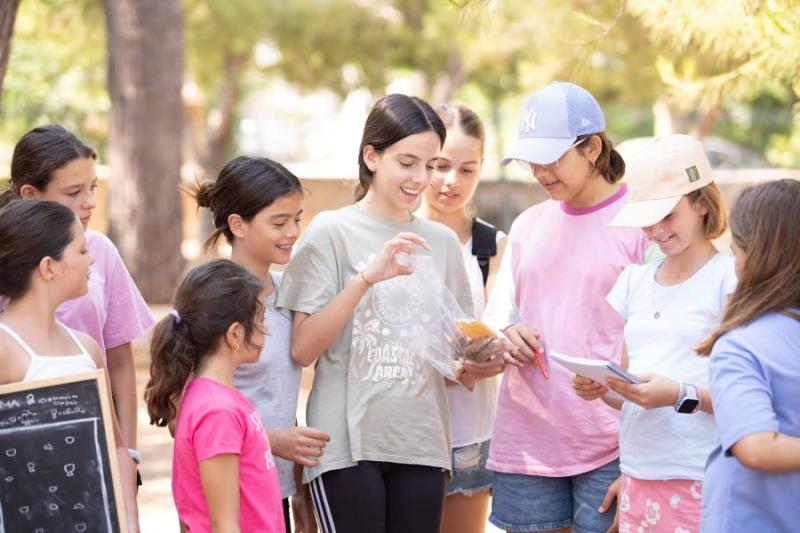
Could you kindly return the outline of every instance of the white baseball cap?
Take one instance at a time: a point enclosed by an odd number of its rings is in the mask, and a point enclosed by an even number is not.
[[[684,195],[708,185],[713,182],[711,166],[700,141],[686,135],[675,134],[656,138],[627,160],[624,180],[629,189],[629,201],[611,221],[608,226],[637,227],[646,227],[658,223],[672,211]]]
[[[517,140],[507,152],[500,164],[504,166],[514,159],[537,164],[549,164],[559,159],[576,141],[578,136],[601,132],[605,131],[605,121],[603,112],[594,97],[587,91],[576,84],[555,81],[528,96],[522,110]]]

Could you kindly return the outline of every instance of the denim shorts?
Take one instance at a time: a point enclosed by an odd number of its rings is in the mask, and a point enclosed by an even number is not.
[[[490,440],[452,449],[452,477],[446,488],[446,495],[460,493],[468,496],[474,493],[490,489],[493,481],[494,473],[486,469],[486,464],[489,451]]]
[[[495,472],[490,522],[499,528],[512,532],[547,531],[571,526],[574,533],[605,533],[612,523],[615,513],[615,506],[601,514],[598,509],[609,485],[619,477],[619,460],[614,461],[589,472],[569,477],[548,477],[511,474]]]

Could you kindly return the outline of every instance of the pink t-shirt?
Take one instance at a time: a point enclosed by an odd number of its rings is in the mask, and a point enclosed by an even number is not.
[[[205,378],[196,378],[186,386],[179,411],[173,455],[172,490],[179,517],[190,532],[210,532],[210,520],[199,472],[200,462],[222,454],[239,454],[239,525],[242,532],[285,533],[281,495],[276,466],[261,419],[250,402],[235,389]]]
[[[620,273],[630,263],[641,263],[648,243],[641,229],[606,227],[625,202],[627,190],[623,187],[611,197],[592,208],[577,209],[549,200],[528,209],[517,218],[512,226],[500,273],[484,318],[498,328],[517,320],[539,330],[545,348],[576,356],[619,361],[622,349],[624,320],[604,301]],[[544,358],[551,378],[546,381],[536,366],[507,367],[502,382],[488,465],[493,470],[506,473],[560,477],[578,475],[607,464],[618,457],[618,429],[619,413],[601,402],[586,402],[575,394],[571,385],[572,373]]]
[[[63,303],[56,311],[58,319],[71,328],[84,332],[94,338],[100,346],[104,357],[107,350],[130,342],[138,337],[154,323],[154,318],[124,264],[115,246],[104,234],[91,230],[86,230],[87,248],[95,259],[90,275],[88,293],[81,297]]]

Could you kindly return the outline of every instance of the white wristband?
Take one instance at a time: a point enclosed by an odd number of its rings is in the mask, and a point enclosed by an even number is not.
[[[134,449],[128,448],[128,451],[132,459],[137,465],[141,463],[142,459],[142,455],[141,454],[138,450]]]

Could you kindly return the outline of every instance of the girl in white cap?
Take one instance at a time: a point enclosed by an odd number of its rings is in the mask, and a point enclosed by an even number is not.
[[[718,252],[711,241],[726,230],[725,208],[721,193],[712,181],[711,168],[699,141],[684,135],[672,135],[654,140],[628,162],[626,180],[631,188],[631,201],[611,222],[612,226],[641,227],[649,239],[658,245],[665,257],[644,265],[631,265],[624,270],[606,300],[627,321],[624,332],[626,349],[621,365],[646,382],[638,385],[615,379],[600,384],[582,376],[574,379],[575,392],[587,401],[602,398],[605,403],[622,411],[620,430],[620,468],[622,472],[618,509],[620,531],[646,530],[695,532],[699,530],[703,473],[707,457],[718,440],[708,382],[708,359],[698,357],[694,347],[717,326],[729,295],[737,285],[732,256]],[[624,402],[607,397],[608,388],[626,398]]]
[[[508,531],[556,531],[605,532],[612,522],[614,512],[598,512],[605,489],[618,477],[618,413],[601,402],[585,403],[572,393],[571,375],[566,369],[547,364],[544,348],[589,358],[620,361],[624,321],[603,300],[625,266],[642,262],[648,239],[638,229],[608,228],[609,221],[626,205],[627,189],[619,183],[626,165],[606,137],[604,115],[595,99],[584,89],[571,83],[553,83],[529,96],[523,109],[518,139],[504,162],[516,159],[526,166],[552,199],[527,209],[512,224],[507,247],[484,318],[503,332],[520,349],[504,372],[488,465],[495,473],[490,521]]]

